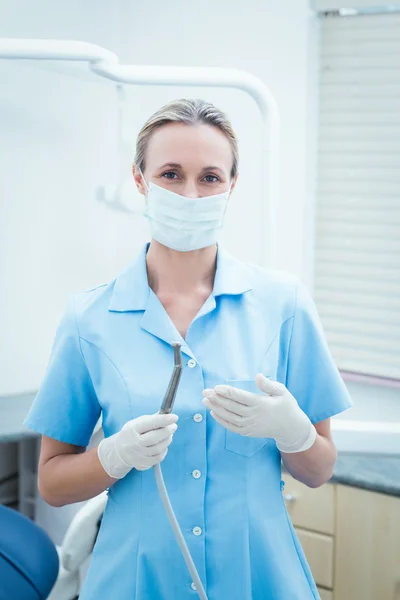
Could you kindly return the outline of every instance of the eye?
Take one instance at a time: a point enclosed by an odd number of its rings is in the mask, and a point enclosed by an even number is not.
[[[206,174],[205,179],[207,182],[208,183],[214,183],[221,180],[216,176],[214,175],[207,175]]]
[[[169,171],[162,174],[162,177],[165,177],[167,179],[171,179],[169,180],[175,179],[175,175],[177,178],[177,174],[175,172]]]

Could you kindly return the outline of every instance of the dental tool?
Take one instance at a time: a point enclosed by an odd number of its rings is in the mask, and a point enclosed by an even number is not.
[[[174,350],[174,366],[172,374],[162,403],[159,412],[161,414],[167,414],[171,413],[174,403],[181,376],[183,367],[182,368],[181,342],[172,342],[171,345]]]
[[[182,554],[191,576],[200,600],[208,600],[203,586],[191,555],[177,520],[168,495],[162,473],[160,464],[156,464],[153,468],[159,493],[167,515]],[[174,367],[159,413],[162,414],[171,413],[173,408],[176,395],[182,373],[182,368],[181,342],[172,342],[171,345],[174,350]]]

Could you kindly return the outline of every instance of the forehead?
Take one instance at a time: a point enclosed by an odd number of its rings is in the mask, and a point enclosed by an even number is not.
[[[154,168],[167,162],[180,164],[187,167],[213,164],[223,169],[230,170],[232,165],[232,150],[228,139],[218,128],[210,125],[200,124],[191,125],[180,123],[169,123],[159,128],[152,133],[146,150],[146,163],[148,168]]]

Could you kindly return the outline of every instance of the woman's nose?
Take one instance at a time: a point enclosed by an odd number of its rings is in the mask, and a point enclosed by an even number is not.
[[[186,197],[195,199],[201,197],[201,194],[196,181],[192,182],[185,182],[185,184],[181,193]]]

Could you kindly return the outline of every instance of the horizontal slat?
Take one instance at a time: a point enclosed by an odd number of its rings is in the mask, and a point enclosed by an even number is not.
[[[351,168],[381,170],[386,172],[387,169],[395,169],[400,167],[400,155],[387,152],[387,153],[364,154],[363,152],[357,153],[349,153],[341,152],[339,153],[332,153],[326,154],[320,153],[319,160],[319,168],[339,168],[346,169]]]
[[[379,93],[376,89],[374,96],[364,95],[354,95],[347,93],[337,94],[333,94],[331,89],[329,94],[324,94],[320,97],[319,104],[320,113],[323,114],[328,111],[338,112],[345,111],[357,112],[361,111],[366,113],[388,111],[394,113],[399,111],[400,85],[396,93],[392,90],[390,95],[383,93]],[[400,45],[399,47],[399,56],[400,54]]]
[[[316,244],[317,250],[332,250],[345,248],[349,253],[349,261],[351,261],[350,252],[365,252],[367,255],[372,256],[377,253],[381,254],[383,257],[394,252],[398,258],[400,251],[400,240],[394,239],[389,240],[380,238],[371,238],[371,239],[352,237],[341,238],[337,236],[327,238],[326,236],[320,235],[317,234]]]
[[[366,346],[376,339],[396,341],[400,340],[400,316],[397,316],[396,322],[391,321],[385,324],[372,320],[366,323],[359,319],[349,319],[344,314],[333,317],[327,317],[320,313],[322,323],[325,330],[336,333],[346,333],[354,339],[365,339]]]
[[[373,85],[379,85],[394,81],[397,85],[399,76],[399,70],[392,68],[378,68],[371,70],[361,70],[353,69],[349,70],[331,69],[321,69],[321,85],[338,85],[350,83],[353,84],[357,83]]]
[[[383,298],[378,294],[355,293],[346,291],[317,288],[315,292],[315,297],[317,304],[334,304],[338,305],[338,314],[340,314],[341,306],[346,306],[350,303],[362,307],[374,308],[379,311],[382,310],[387,310],[392,311],[397,314],[400,313],[400,303],[398,297],[387,297]]]
[[[367,123],[364,127],[360,127],[360,123],[336,124],[325,122],[325,119],[320,122],[318,134],[318,139],[321,140],[325,139],[342,140],[351,140],[364,141],[373,140],[377,142],[386,141],[398,141],[400,128],[396,123],[392,130],[385,127],[381,127],[375,123]]]
[[[350,305],[340,306],[340,312],[337,305],[325,303],[324,305],[317,304],[318,313],[323,323],[327,328],[332,330],[339,329],[342,322],[350,322],[354,323],[354,327],[359,327],[360,324],[373,323],[378,327],[382,327],[386,330],[391,330],[395,321],[396,325],[400,322],[398,314],[393,315],[391,311],[377,311],[373,309]],[[329,324],[334,322],[336,323],[335,327]]]
[[[334,86],[325,81],[323,72],[320,78],[320,102],[330,98],[342,98],[340,97],[360,99],[362,101],[367,98],[371,99],[380,98],[394,98],[398,97],[399,93],[400,82],[391,79],[384,82],[379,87],[372,84],[367,81],[362,81],[357,83],[353,82],[349,82],[342,86],[340,84]]]
[[[331,347],[333,357],[337,365],[344,371],[354,372],[368,375],[372,374],[380,377],[384,377],[396,379],[400,379],[400,367],[398,363],[396,366],[385,364],[379,364],[374,361],[368,361],[364,358],[361,360],[347,353],[345,355],[341,349]]]
[[[400,336],[400,308],[392,305],[381,310],[376,308],[373,302],[368,302],[368,298],[363,304],[357,303],[351,304],[350,302],[342,301],[335,299],[332,295],[333,290],[323,287],[316,294],[316,305],[320,316],[326,323],[337,322],[337,330],[341,328],[339,323],[344,322],[352,322],[358,331],[361,323],[367,332],[372,328],[378,327],[381,331],[386,330],[391,338],[393,333]],[[320,301],[323,294],[324,301]],[[343,293],[346,289],[341,290]]]
[[[373,181],[368,183],[363,180],[350,180],[342,179],[332,176],[326,181],[321,178],[321,174],[319,174],[320,178],[318,182],[318,193],[327,193],[331,194],[338,193],[343,193],[360,195],[364,195],[369,198],[374,197],[386,197],[388,196],[398,198],[400,195],[400,186],[399,182],[392,182],[382,181],[384,182]]]
[[[324,181],[328,181],[331,179],[337,180],[339,178],[350,181],[355,181],[360,180],[364,182],[367,180],[374,181],[383,181],[387,183],[388,181],[395,184],[400,185],[400,170],[393,167],[388,168],[381,172],[362,167],[353,167],[344,168],[346,167],[322,166],[319,170],[320,176]]]
[[[380,15],[367,15],[350,18],[323,19],[320,21],[321,29],[321,37],[324,44],[328,41],[330,36],[333,38],[349,36],[350,40],[354,34],[364,34],[366,39],[380,39],[385,38],[390,35],[393,31],[396,32],[400,26],[400,14],[382,14]],[[357,0],[346,1],[342,0],[340,4],[343,8],[344,3],[352,7],[356,6],[358,1],[358,6],[363,6],[372,5],[371,0]],[[376,6],[383,4],[377,0],[372,4]],[[399,5],[399,2],[387,2],[387,4],[395,5]],[[321,2],[321,0],[316,1]]]
[[[354,43],[352,35],[343,41],[339,46],[333,38],[329,40],[323,39],[321,46],[320,57],[321,64],[326,64],[339,58],[352,56],[353,57],[358,57],[394,56],[400,51],[400,40],[397,33],[396,27],[387,38],[383,37],[371,39],[367,36],[363,39],[359,39],[357,44]]]
[[[360,70],[365,72],[364,74],[368,77],[369,73],[382,70],[384,71],[391,70],[395,73],[400,73],[399,64],[397,58],[400,44],[396,44],[396,48],[394,48],[392,53],[383,53],[369,52],[366,54],[353,54],[354,43],[348,46],[348,53],[344,53],[337,55],[332,55],[329,59],[325,59],[320,62],[320,68],[321,72],[330,71],[335,71],[346,72],[350,71],[355,72]],[[344,48],[342,44],[341,48],[343,53]]]
[[[313,4],[317,10],[330,10],[344,8],[348,7],[361,9],[363,8],[370,7],[385,6],[389,4],[389,2],[383,3],[379,0],[352,0],[348,1],[340,0],[315,0]],[[390,2],[390,6],[395,7],[400,7],[400,2],[391,0]],[[374,18],[375,16],[368,17],[369,15],[363,18]]]
[[[324,268],[329,269],[332,264],[336,265],[340,264],[347,265],[354,267],[369,265],[379,268],[381,267],[398,268],[398,254],[389,254],[385,253],[381,254],[369,254],[362,251],[357,251],[342,246],[333,248],[324,248],[321,246],[322,242],[317,247],[316,257],[318,265],[320,265]]]
[[[399,259],[400,257],[400,229],[398,223],[391,224],[385,223],[380,223],[376,222],[372,224],[368,223],[363,223],[357,220],[350,222],[340,222],[334,221],[328,222],[319,220],[317,227],[317,235],[328,236],[333,236],[337,237],[338,228],[340,228],[340,233],[341,239],[347,242],[348,238],[358,238],[365,239],[368,244],[373,237],[375,242],[386,243],[395,242],[399,242]]]
[[[343,140],[346,141],[355,141],[360,142],[365,140],[366,142],[373,141],[377,143],[384,142],[396,142],[399,140],[400,128],[396,126],[393,129],[383,128],[376,125],[371,125],[362,128],[358,125],[348,124],[346,125],[342,124],[334,126],[333,124],[328,124],[323,120],[321,120],[319,130],[318,140],[327,140],[331,139],[335,141]]]
[[[327,263],[319,257],[315,271],[316,284],[322,282],[322,278],[327,276],[332,278],[336,281],[339,277],[346,278],[353,278],[359,280],[392,281],[400,283],[400,259],[394,262],[392,266],[386,264],[377,267],[368,263],[361,265],[355,264],[351,262],[337,260],[334,255],[334,262]]]
[[[347,348],[351,350],[356,357],[358,351],[367,353],[380,356],[382,364],[398,365],[400,354],[400,340],[397,338],[383,336],[379,333],[374,336],[373,332],[363,331],[356,332],[349,330],[346,331],[342,329],[333,331],[328,328],[325,323],[326,337],[330,346],[335,345],[342,348]]]
[[[387,213],[392,214],[398,210],[400,206],[399,196],[396,194],[369,194],[363,193],[358,195],[347,192],[339,192],[333,193],[319,191],[318,200],[319,210],[329,209],[344,210],[348,210],[359,209],[359,213],[363,213],[367,211]]]
[[[317,211],[318,221],[323,225],[326,223],[331,224],[335,227],[342,227],[349,223],[356,223],[359,225],[381,226],[391,228],[395,227],[399,228],[399,236],[400,234],[400,198],[399,200],[398,207],[394,207],[390,210],[386,209],[377,210],[377,208],[367,208],[358,203],[349,203],[348,205],[320,204]]]
[[[393,113],[391,112],[385,112],[365,113],[360,110],[356,113],[342,112],[334,112],[324,113],[320,116],[326,126],[351,124],[353,131],[358,127],[362,128],[367,127],[368,131],[375,127],[381,127],[384,129],[388,127],[393,127],[396,129],[400,129],[400,112]]]
[[[350,356],[358,360],[364,360],[370,362],[376,362],[377,365],[386,365],[400,368],[399,360],[400,352],[399,343],[397,346],[390,340],[386,340],[387,348],[379,338],[375,340],[375,345],[372,345],[374,340],[368,340],[368,346],[366,338],[360,338],[358,339],[354,336],[347,335],[344,333],[334,333],[327,331],[326,334],[330,348],[341,348],[343,352],[346,348],[351,352]]]
[[[322,41],[320,45],[320,55],[319,57],[320,65],[328,65],[332,62],[339,61],[346,58],[360,58],[363,60],[379,58],[386,56],[391,58],[397,54],[399,46],[398,27],[390,29],[386,38],[381,35],[375,36],[371,36],[367,33],[358,31],[339,33],[336,37],[328,35]]]
[[[387,280],[368,278],[361,278],[353,276],[344,277],[340,275],[335,276],[330,272],[323,276],[316,277],[316,283],[319,289],[324,290],[330,290],[334,291],[338,288],[344,292],[349,293],[355,293],[360,292],[369,295],[374,295],[384,297],[388,295],[397,295],[398,299],[399,319],[400,323],[400,282]]]
[[[322,137],[320,136],[318,140],[318,149],[319,161],[324,160],[328,160],[338,154],[348,156],[365,157],[372,156],[391,157],[396,154],[396,160],[399,161],[400,151],[400,140],[388,139],[382,138],[378,140],[373,138],[373,136],[353,139],[346,137],[338,136]]]

